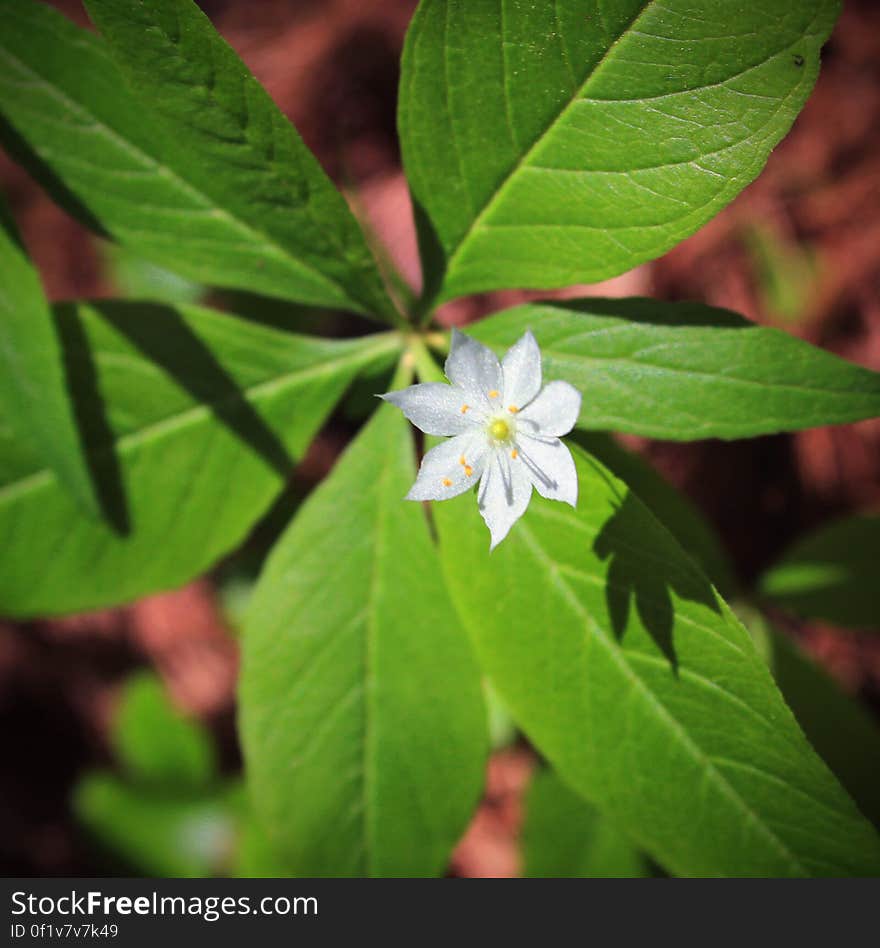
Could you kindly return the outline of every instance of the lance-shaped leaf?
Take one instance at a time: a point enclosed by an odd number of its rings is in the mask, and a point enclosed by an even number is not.
[[[7,416],[0,417],[0,548],[4,550],[0,582],[0,614],[44,615],[114,604],[191,579],[239,542],[290,476],[294,465],[358,369],[393,358],[400,344],[394,333],[343,342],[303,337],[272,330],[208,309],[117,302],[60,306],[56,311],[70,386],[109,524],[84,519],[54,476],[25,443],[11,435]]]
[[[837,17],[837,0],[770,0],[740,5],[723,0],[577,0],[537,3],[532,0],[422,0],[406,39],[400,92],[399,123],[405,164],[419,220],[430,289],[442,285],[442,298],[509,286],[547,288],[605,279],[657,256],[705,223],[758,175],[771,149],[785,135],[813,86],[819,67],[819,50]]]
[[[649,876],[647,861],[619,831],[589,803],[567,787],[552,770],[545,768],[537,773],[530,784],[525,801],[526,816],[522,834],[525,876],[535,878],[636,878]]]
[[[39,455],[50,466],[87,513],[97,516],[101,510],[82,446],[75,416],[68,392],[60,344],[49,307],[44,297],[38,274],[31,265],[12,220],[4,204],[0,200],[0,402],[22,440],[32,442]]]
[[[499,549],[487,557],[476,504],[470,494],[434,506],[445,571],[459,614],[471,633],[481,663],[522,728],[563,778],[664,867],[679,875],[782,876],[875,874],[880,870],[880,839],[804,738],[747,633],[673,538],[611,472],[574,446],[581,492],[577,511],[567,511],[538,497]]]
[[[395,318],[362,233],[347,206],[288,121],[199,9],[190,2],[92,3],[89,10],[108,35],[126,68],[124,75],[99,37],[80,29],[46,5],[25,0],[3,0],[0,59],[0,140],[44,182],[69,211],[147,258],[205,284],[241,288],[265,294]]]
[[[880,770],[880,729],[863,707],[843,691],[826,673],[781,633],[770,627],[758,612],[739,604],[737,611],[770,666],[775,681],[809,741],[853,798],[861,810],[876,826],[880,826],[880,787],[875,776]],[[576,436],[577,442],[628,485],[673,535],[685,551],[693,557],[719,590],[733,592],[736,587],[729,562],[712,529],[686,497],[671,486],[639,456],[620,447],[609,436],[593,433]]]
[[[880,515],[862,515],[842,519],[826,526],[796,542],[759,582],[761,592],[771,600],[807,618],[823,619],[845,626],[880,630]]]
[[[528,304],[504,311],[473,326],[472,335],[501,353],[529,327],[540,344],[546,378],[564,378],[584,393],[578,427],[619,431],[672,440],[751,437],[768,433],[850,422],[880,415],[880,374],[859,367],[775,329],[758,326],[730,312],[699,304],[658,302],[646,299],[586,299],[577,301]]]
[[[488,742],[479,674],[466,635],[449,600],[422,506],[402,500],[415,476],[414,450],[407,422],[392,406],[383,406],[303,508],[272,554],[257,589],[245,631],[241,693],[242,733],[252,795],[269,834],[296,876],[426,876],[440,874],[479,797]]]

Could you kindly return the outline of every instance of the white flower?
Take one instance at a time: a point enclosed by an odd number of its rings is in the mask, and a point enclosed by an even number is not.
[[[425,453],[418,476],[406,499],[418,501],[449,499],[478,484],[477,503],[491,534],[490,550],[496,548],[528,506],[533,485],[541,496],[576,506],[578,487],[576,468],[568,448],[558,438],[572,430],[580,410],[581,394],[568,383],[555,380],[542,389],[541,354],[534,336],[528,331],[505,355],[501,364],[490,349],[453,329],[451,348],[444,371],[451,384],[426,382],[380,396],[400,408],[409,420],[426,434],[449,436],[449,440]]]

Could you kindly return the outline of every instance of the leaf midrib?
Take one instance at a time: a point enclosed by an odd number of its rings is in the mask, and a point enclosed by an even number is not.
[[[656,2],[656,0],[645,0],[638,12],[634,15],[610,44],[602,55],[590,69],[569,100],[538,135],[529,147],[520,156],[485,202],[476,216],[448,255],[447,272],[451,272],[457,260],[472,236],[480,227],[483,221],[500,199],[511,181],[527,163],[546,137],[566,116],[582,98],[587,87],[598,71],[625,37],[633,30],[640,20]],[[444,64],[447,60],[446,51],[444,47]]]
[[[397,333],[380,334],[370,348],[358,349],[303,370],[285,373],[241,389],[236,395],[207,404],[202,402],[193,405],[178,413],[169,415],[126,434],[95,451],[95,457],[105,456],[111,451],[123,454],[130,448],[139,447],[166,434],[199,422],[212,415],[217,408],[235,404],[243,398],[252,403],[273,394],[288,385],[296,385],[334,372],[351,363],[367,362],[386,350],[391,351],[397,346]],[[50,469],[44,467],[0,486],[0,505],[9,500],[38,489],[55,478]]]

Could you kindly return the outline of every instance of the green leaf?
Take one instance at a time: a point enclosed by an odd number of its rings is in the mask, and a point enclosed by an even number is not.
[[[257,589],[246,626],[240,699],[242,734],[252,797],[268,832],[296,876],[429,876],[441,873],[479,798],[488,743],[480,677],[466,636],[447,597],[422,506],[402,500],[415,477],[413,445],[407,423],[393,407],[383,406],[305,505],[273,551]]]
[[[206,288],[175,273],[146,260],[126,247],[117,244],[105,243],[99,248],[107,277],[121,296],[138,300],[174,304],[198,303],[207,293]],[[291,325],[289,319],[284,325]]]
[[[646,299],[585,299],[577,301],[528,304],[504,311],[473,326],[472,335],[501,353],[531,327],[541,347],[546,377],[565,379],[580,389],[584,397],[579,426],[588,429],[606,429],[671,440],[730,439],[855,421],[880,415],[880,374],[851,364],[776,329],[757,326],[728,311],[693,303],[663,303]]]
[[[563,778],[659,863],[678,875],[779,876],[876,874],[880,869],[880,840],[803,737],[744,628],[669,534],[626,487],[575,445],[581,497],[577,512],[536,496],[524,518],[491,556],[472,495],[433,505],[444,566],[455,604],[474,641],[482,665],[523,730]]]
[[[839,520],[823,527],[796,542],[772,568],[759,581],[760,592],[770,600],[807,618],[822,619],[845,626],[880,629],[880,597],[877,592],[880,581],[880,515],[860,515]]]
[[[7,416],[0,416],[0,547],[5,552],[0,578],[0,615],[44,615],[114,604],[188,581],[234,547],[276,496],[311,439],[356,373],[378,361],[393,360],[402,343],[395,333],[342,342],[295,336],[199,307],[103,302],[58,307],[57,314],[70,384],[105,508],[112,512],[112,525],[85,520],[42,462],[10,432]]]
[[[830,676],[782,633],[771,628],[769,638],[772,653],[770,660],[776,682],[810,742],[853,798],[861,810],[876,826],[880,826],[880,783],[877,778],[880,773],[880,729],[875,718],[857,701],[846,694]]]
[[[235,847],[238,816],[227,792],[221,790],[211,794],[190,797],[152,792],[142,787],[127,784],[109,774],[93,773],[82,779],[76,788],[71,805],[77,818],[104,850],[123,863],[123,868],[148,876],[196,878],[217,875],[229,865]]]
[[[167,789],[178,790],[208,785],[216,776],[216,763],[211,736],[201,725],[183,716],[172,704],[160,680],[154,674],[142,673],[132,677],[127,683],[111,731],[111,737],[117,756],[132,779],[141,784],[163,786]]]
[[[611,437],[605,434],[579,432],[572,436],[575,441],[596,458],[629,487],[676,539],[684,551],[692,557],[722,595],[729,595],[737,585],[728,559],[717,536],[701,514],[684,494],[670,484],[642,458],[621,446]]]
[[[819,71],[819,49],[831,30],[838,11],[837,0],[771,0],[743,5],[721,0],[572,0],[540,4],[525,0],[422,0],[406,39],[400,92],[399,123],[406,172],[411,184],[430,290],[441,289],[441,298],[512,286],[548,288],[606,279],[659,255],[704,224],[755,178],[805,102]]]
[[[236,288],[396,319],[363,236],[348,207],[285,117],[196,6],[187,2],[89,3],[89,11],[113,44],[126,71],[124,75],[99,37],[78,28],[46,5],[25,0],[4,0],[0,55],[0,136],[12,153],[27,163],[76,216],[152,261],[205,284]]]
[[[523,832],[523,843],[526,878],[641,878],[650,874],[645,860],[626,838],[590,804],[564,785],[553,771],[545,768],[535,775],[528,790],[525,803],[526,814]]]
[[[67,390],[62,352],[50,310],[43,294],[38,274],[32,266],[5,205],[0,200],[0,396],[4,412],[13,423],[21,438],[34,444],[40,456],[56,473],[63,484],[86,512],[95,516],[100,515],[100,506],[80,439],[76,419]]]
[[[288,870],[278,855],[260,824],[250,813],[246,813],[240,828],[234,871],[230,874],[237,878],[281,878],[289,875]]]

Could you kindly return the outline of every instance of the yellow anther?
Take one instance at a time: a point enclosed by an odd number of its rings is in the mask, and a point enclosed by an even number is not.
[[[473,473],[473,469],[470,465],[465,465],[464,467],[464,471],[467,477],[471,477]]]
[[[515,414],[519,412],[519,408],[516,406],[512,405],[508,407],[508,411],[512,414]]]
[[[459,464],[463,465],[461,466],[466,466],[466,460],[464,455],[462,455],[459,460]]]
[[[511,458],[514,459],[514,460],[518,458],[518,452],[515,448],[511,453]]]
[[[452,486],[453,483],[451,479],[447,478],[443,478],[442,482],[443,486],[448,487]]]
[[[461,413],[464,414],[468,411],[470,406],[466,404],[463,404],[461,408]]]
[[[488,392],[488,397],[492,398],[496,398],[499,397],[500,393],[498,390],[492,390]]]

